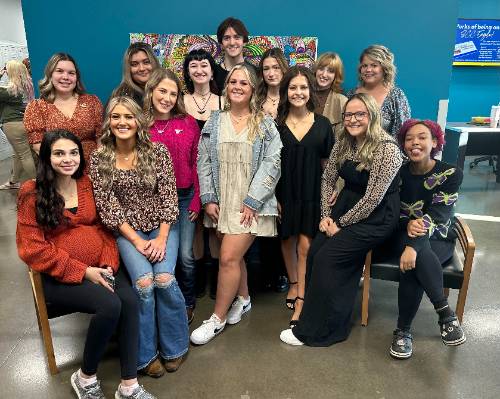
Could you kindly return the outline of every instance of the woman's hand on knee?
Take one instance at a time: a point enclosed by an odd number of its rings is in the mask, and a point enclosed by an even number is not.
[[[410,247],[411,246],[406,246],[401,256],[400,261],[400,269],[403,273],[406,271],[414,269],[417,255],[417,253],[414,248]]]
[[[249,227],[251,226],[254,219],[257,223],[258,216],[257,212],[254,210],[245,205],[242,205],[240,212],[242,215],[240,219],[240,224],[244,226],[245,227]]]
[[[407,225],[407,232],[409,237],[414,238],[427,234],[427,230],[422,219],[413,219],[415,220],[410,220],[408,224]]]
[[[166,250],[166,239],[162,237],[159,236],[149,241],[149,245],[148,250],[149,252],[148,257],[149,261],[153,263],[156,262],[161,261],[164,259]]]
[[[109,270],[97,267],[87,267],[86,271],[85,272],[85,279],[97,284],[101,285],[107,289],[112,292],[114,292],[114,291],[109,285],[102,275],[103,272],[107,273],[108,271]]]
[[[215,223],[218,223],[219,215],[219,205],[215,203],[209,203],[205,205],[205,212],[210,219]]]

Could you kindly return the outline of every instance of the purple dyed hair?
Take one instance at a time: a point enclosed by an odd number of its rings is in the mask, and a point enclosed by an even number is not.
[[[404,149],[404,145],[405,139],[407,133],[413,126],[418,125],[423,125],[428,128],[431,133],[432,137],[437,141],[437,146],[431,150],[430,158],[434,159],[434,156],[442,150],[445,143],[445,137],[444,133],[438,123],[430,120],[409,119],[404,122],[397,136],[398,141],[401,148]]]

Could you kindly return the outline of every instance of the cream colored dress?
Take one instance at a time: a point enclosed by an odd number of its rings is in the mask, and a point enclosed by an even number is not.
[[[206,227],[216,227],[222,234],[239,234],[246,233],[268,237],[277,235],[276,222],[276,216],[259,216],[257,222],[253,221],[250,227],[245,227],[240,223],[243,201],[247,196],[252,176],[252,144],[248,139],[248,127],[236,134],[227,111],[221,114],[221,129],[219,137],[219,180],[220,188],[219,209],[220,207],[218,226],[214,225],[209,218],[205,217],[204,223]]]

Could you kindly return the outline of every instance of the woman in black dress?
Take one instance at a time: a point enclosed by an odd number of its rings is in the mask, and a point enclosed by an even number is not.
[[[315,238],[308,254],[305,300],[300,319],[294,328],[281,331],[280,340],[291,345],[327,346],[347,339],[351,328],[351,318],[359,281],[362,273],[366,253],[385,240],[396,228],[399,216],[398,172],[402,163],[402,155],[395,140],[382,129],[379,107],[372,96],[361,93],[353,95],[346,103],[343,114],[344,126],[331,153],[321,184],[321,221],[319,225],[320,232]],[[338,176],[345,180],[345,186],[334,205],[329,206]]]
[[[281,227],[282,251],[290,282],[290,287],[286,302],[287,306],[294,310],[290,325],[296,324],[301,312],[305,288],[306,260],[311,242],[317,232],[320,219],[320,197],[322,166],[328,158],[334,142],[334,137],[330,122],[326,117],[314,113],[315,105],[313,94],[314,78],[310,71],[304,67],[295,66],[286,71],[280,86],[280,103],[278,109],[278,127],[283,145],[281,163],[282,175],[277,187],[277,196],[281,212]]]

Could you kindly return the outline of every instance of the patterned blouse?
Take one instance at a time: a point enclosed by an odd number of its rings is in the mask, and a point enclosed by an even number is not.
[[[387,133],[394,137],[397,135],[402,125],[406,120],[411,118],[411,110],[406,95],[400,88],[395,86],[389,91],[382,104],[381,108],[382,126]],[[351,89],[346,95],[349,99],[355,94],[357,89]]]
[[[76,108],[70,119],[60,111],[54,104],[42,99],[38,99],[30,102],[26,109],[24,117],[24,123],[30,144],[35,144],[41,142],[45,133],[52,130],[61,129],[65,129],[76,135],[82,142],[84,153],[84,158],[88,163],[90,155],[97,147],[97,139],[101,134],[101,130],[103,119],[103,107],[98,97],[94,95],[83,94],[78,97]]]
[[[428,239],[443,240],[453,240],[456,235],[450,234],[453,221],[455,203],[458,198],[458,191],[464,175],[460,169],[452,165],[436,160],[436,165],[425,175],[415,175],[411,173],[409,162],[401,168],[401,180],[400,197],[401,201],[399,230],[406,232],[408,221],[415,219],[422,219],[428,231],[427,235],[419,237],[411,238],[405,234],[408,240],[407,245],[411,246],[418,252],[423,242]]]
[[[387,190],[393,181],[399,170],[402,164],[403,158],[398,146],[392,138],[387,135],[374,152],[373,159],[369,175],[368,184],[364,195],[352,208],[339,218],[337,222],[338,227],[344,227],[361,221],[369,216],[381,202]],[[321,194],[321,212],[322,218],[330,216],[331,207],[327,204],[334,191],[336,182],[339,176],[339,169],[337,164],[337,160],[339,156],[338,140],[334,146],[322,177]],[[360,161],[356,148],[351,148],[348,152],[348,158],[356,163]]]
[[[176,186],[172,162],[171,158],[165,146],[159,143],[154,143],[154,154],[156,158],[155,169],[156,184],[153,189],[138,176],[136,169],[124,170],[114,168],[111,189],[103,187],[103,179],[98,169],[100,151],[96,151],[92,154],[90,162],[90,174],[93,185],[96,205],[103,223],[112,230],[118,230],[121,225],[126,222],[135,230],[147,232],[158,228],[161,222],[171,224],[176,222],[179,213]]]

